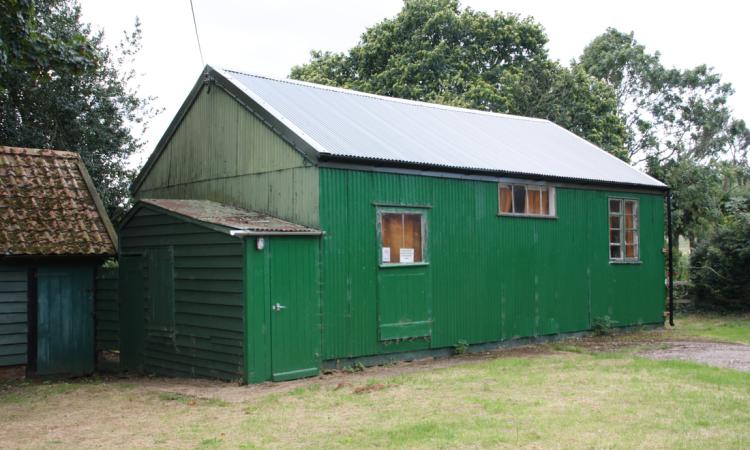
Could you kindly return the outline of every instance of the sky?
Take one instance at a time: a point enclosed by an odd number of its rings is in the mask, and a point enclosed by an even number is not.
[[[687,69],[703,63],[714,67],[724,80],[732,83],[736,92],[730,102],[736,116],[750,122],[750,62],[745,49],[750,40],[747,19],[750,8],[746,2],[736,0],[688,1],[633,0],[626,2],[578,0],[464,0],[461,5],[488,12],[501,11],[532,17],[544,26],[548,35],[550,56],[566,64],[579,56],[583,48],[595,37],[610,27],[635,34],[636,39],[651,51],[659,50],[666,65]],[[308,62],[311,49],[345,51],[355,45],[366,28],[397,14],[403,5],[401,0],[359,1],[355,0],[193,0],[204,61],[212,66],[286,78],[293,66]],[[152,151],[201,73],[203,65],[197,44],[189,0],[80,0],[84,21],[105,32],[105,42],[112,45],[119,41],[124,31],[131,30],[137,16],[142,22],[143,48],[136,61],[137,87],[141,95],[158,97],[153,105],[164,109],[152,122],[144,138],[147,142],[143,153],[134,158],[133,165],[141,165]]]

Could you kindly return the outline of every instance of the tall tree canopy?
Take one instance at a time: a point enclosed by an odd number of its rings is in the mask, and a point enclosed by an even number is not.
[[[626,158],[624,124],[618,115],[615,92],[606,82],[599,80],[577,67],[567,68],[549,59],[546,49],[547,37],[541,25],[530,19],[522,19],[515,15],[498,13],[492,15],[467,8],[462,9],[457,0],[406,0],[403,9],[395,18],[385,20],[366,30],[358,44],[346,53],[313,51],[311,61],[305,65],[294,67],[290,73],[293,78],[391,96],[549,119],[608,150],[619,157]]]
[[[0,145],[61,149],[79,152],[106,206],[112,212],[125,203],[129,197],[128,184],[134,173],[128,169],[128,158],[144,144],[134,134],[155,112],[148,106],[151,99],[138,96],[129,86],[135,73],[124,68],[140,48],[140,27],[137,21],[133,32],[124,36],[119,46],[112,51],[104,45],[102,32],[94,33],[87,24],[81,23],[80,8],[75,0],[0,0]]]
[[[617,108],[627,127],[627,146],[629,155],[635,163],[653,159],[658,164],[670,159],[686,157],[698,161],[705,161],[721,156],[733,145],[747,145],[747,131],[744,122],[733,118],[727,101],[733,90],[731,84],[723,82],[718,74],[703,64],[691,69],[666,68],[661,62],[659,52],[648,53],[643,45],[637,42],[632,33],[626,33],[610,28],[603,34],[597,37],[585,48],[578,64],[588,73],[612,86],[616,91]]]

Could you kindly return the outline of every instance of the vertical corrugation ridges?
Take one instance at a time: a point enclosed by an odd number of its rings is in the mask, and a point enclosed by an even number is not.
[[[323,360],[407,350],[453,346],[460,340],[477,343],[540,335],[587,330],[593,318],[608,315],[620,325],[661,322],[664,296],[663,273],[663,199],[661,195],[615,193],[607,191],[557,188],[557,219],[543,219],[497,216],[497,183],[488,182],[330,169],[321,170],[321,227],[325,232],[322,262]],[[433,327],[431,339],[387,345],[377,341],[378,248],[375,215],[377,202],[429,206],[428,240],[429,266],[427,271],[431,298]],[[610,265],[608,258],[607,200],[610,194],[640,198],[641,218],[641,265]]]
[[[318,226],[318,168],[305,163],[303,157],[265,124],[222,90],[214,88],[209,92],[204,88],[201,92],[148,174],[136,194],[138,198],[204,199],[262,212],[309,226]]]

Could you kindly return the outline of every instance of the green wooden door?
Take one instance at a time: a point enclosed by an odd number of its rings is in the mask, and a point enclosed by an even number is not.
[[[271,320],[271,363],[273,380],[278,381],[314,376],[319,373],[320,331],[319,287],[317,264],[319,243],[318,239],[306,237],[282,237],[272,239],[269,246],[269,276]]]
[[[144,278],[141,255],[122,255],[119,260],[119,283],[121,356],[121,367],[126,370],[140,371],[142,364],[145,331],[144,310]]]
[[[39,268],[37,272],[37,355],[36,374],[41,375],[63,374],[68,375],[80,375],[93,372],[95,352],[94,343],[93,308],[93,287],[94,275],[92,266],[52,266]]]

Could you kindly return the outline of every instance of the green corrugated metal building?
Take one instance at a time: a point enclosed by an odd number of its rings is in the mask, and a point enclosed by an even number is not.
[[[115,256],[117,242],[116,235],[79,155],[73,152],[7,147],[0,147],[0,376],[21,377],[27,375],[81,375],[93,372],[95,367],[95,315],[94,307],[95,272],[105,259]]]
[[[389,98],[306,83],[266,78],[207,67],[132,187],[139,201],[121,226],[120,282],[122,358],[126,367],[156,373],[206,376],[249,381],[283,380],[316,374],[324,366],[445,353],[458,344],[494,345],[516,339],[589,331],[597,319],[608,317],[620,326],[664,323],[664,196],[668,187],[560,127],[545,121]]]

